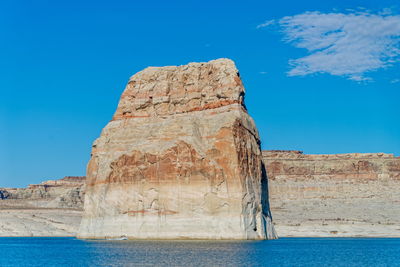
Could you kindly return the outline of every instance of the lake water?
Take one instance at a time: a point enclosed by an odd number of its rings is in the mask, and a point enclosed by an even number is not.
[[[0,266],[197,266],[312,266],[400,266],[400,239],[370,238],[282,238],[277,240],[263,241],[158,241],[84,241],[73,238],[0,238]]]

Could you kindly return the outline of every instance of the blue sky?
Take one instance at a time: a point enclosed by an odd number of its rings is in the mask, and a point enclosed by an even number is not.
[[[180,65],[195,61],[204,61],[224,57],[233,59],[241,73],[246,89],[246,104],[259,129],[263,149],[293,149],[313,153],[383,152],[400,155],[400,122],[399,1],[386,0],[378,1],[310,1],[49,1],[33,1],[5,0],[0,3],[0,79],[0,186],[20,186],[70,175],[84,175],[92,143],[112,116],[128,78],[138,71],[148,66]]]

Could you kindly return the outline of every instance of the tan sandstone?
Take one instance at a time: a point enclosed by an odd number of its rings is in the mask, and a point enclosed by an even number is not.
[[[276,229],[280,236],[317,236],[326,237],[339,236],[400,237],[400,158],[391,154],[377,153],[360,153],[321,155],[306,155],[299,151],[262,151],[269,178],[269,187],[271,208]]]
[[[150,67],[131,77],[122,95],[113,119],[103,130],[100,136],[93,144],[92,155],[87,170],[87,187],[83,217],[78,236],[82,238],[106,238],[125,237],[135,239],[253,239],[275,238],[269,210],[267,179],[263,165],[258,132],[244,105],[244,89],[238,72],[233,62],[226,58],[203,63],[192,63],[182,66]]]

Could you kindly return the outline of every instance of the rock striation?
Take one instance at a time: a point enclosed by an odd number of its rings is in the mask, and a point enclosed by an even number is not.
[[[113,118],[103,130],[99,138],[94,142],[90,161],[87,168],[87,187],[83,217],[78,236],[82,238],[101,238],[126,237],[134,239],[263,239],[276,237],[273,227],[269,210],[267,177],[263,163],[258,132],[244,105],[244,88],[234,63],[227,59],[219,59],[204,63],[192,63],[183,66],[149,67],[131,77],[123,93]]]
[[[269,179],[269,186],[271,209],[274,216],[274,221],[278,234],[283,236],[400,236],[400,157],[396,157],[392,154],[376,153],[359,153],[320,155],[307,155],[299,151],[263,151],[263,156]]]

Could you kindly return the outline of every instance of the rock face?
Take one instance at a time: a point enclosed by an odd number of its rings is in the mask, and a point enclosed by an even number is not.
[[[362,153],[323,155],[306,155],[299,151],[263,151],[264,162],[268,171],[271,208],[274,216],[274,222],[279,236],[400,236],[400,158],[391,154],[375,153]]]
[[[182,66],[150,67],[132,76],[123,93],[113,119],[103,130],[100,137],[93,144],[92,155],[87,170],[87,188],[84,213],[78,236],[82,238],[101,238],[125,236],[134,239],[258,239],[275,238],[269,209],[267,177],[263,163],[257,130],[244,105],[244,89],[238,72],[233,62],[227,59],[221,59],[203,63],[192,63]]]
[[[30,185],[26,188],[0,188],[0,236],[75,236],[78,229],[81,217],[85,187],[85,177],[66,177],[59,180],[50,180],[37,185]]]

